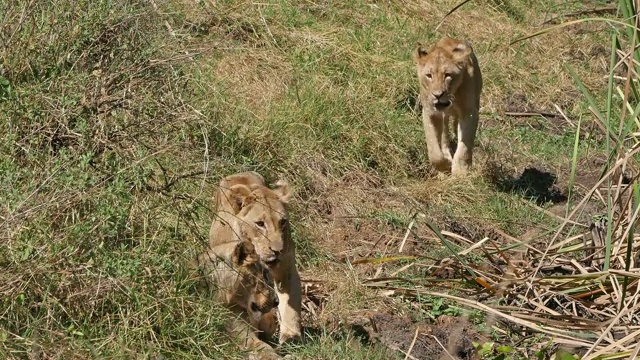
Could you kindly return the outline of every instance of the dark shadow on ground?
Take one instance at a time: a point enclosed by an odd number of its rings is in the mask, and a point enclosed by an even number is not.
[[[530,167],[525,169],[519,177],[514,177],[504,174],[493,174],[490,179],[494,184],[498,191],[513,193],[518,193],[531,200],[536,202],[537,205],[542,205],[550,202],[554,204],[565,202],[568,198],[556,184],[557,176],[549,172],[538,169],[534,167]]]

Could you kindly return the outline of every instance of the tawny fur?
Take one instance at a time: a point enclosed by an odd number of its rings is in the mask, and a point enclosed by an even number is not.
[[[231,241],[213,246],[206,252],[199,255],[189,264],[191,268],[197,268],[201,269],[207,282],[216,294],[216,300],[229,309],[234,315],[228,322],[226,326],[228,331],[242,342],[243,346],[251,350],[258,351],[260,359],[276,359],[281,358],[270,345],[260,339],[259,334],[260,323],[264,315],[270,313],[278,304],[278,299],[269,269],[261,262],[253,244],[248,241]]]
[[[417,47],[414,56],[420,87],[420,99],[422,106],[422,116],[427,145],[427,149],[430,162],[437,170],[446,173],[450,172],[454,175],[464,175],[469,171],[472,165],[472,153],[479,120],[480,97],[482,89],[482,79],[480,67],[470,44],[465,41],[448,38],[444,38],[427,50],[421,46]],[[451,141],[449,130],[449,123],[452,118],[457,134],[457,147],[452,157]]]
[[[274,279],[279,302],[277,317],[280,343],[300,337],[301,333],[301,284],[296,265],[294,244],[291,238],[288,223],[286,206],[291,196],[291,191],[286,181],[279,180],[272,190],[267,187],[262,176],[254,172],[245,172],[228,176],[222,179],[214,200],[216,213],[210,229],[209,238],[210,247],[230,241],[248,240],[253,243],[261,260],[267,264]],[[273,314],[265,314],[258,328],[265,333],[273,332],[275,319]]]

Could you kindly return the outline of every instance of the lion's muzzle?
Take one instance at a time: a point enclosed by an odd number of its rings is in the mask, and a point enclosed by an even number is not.
[[[432,93],[433,97],[433,103],[432,101],[434,108],[438,111],[443,111],[453,104],[448,94],[444,91],[440,91],[438,92],[434,92]]]

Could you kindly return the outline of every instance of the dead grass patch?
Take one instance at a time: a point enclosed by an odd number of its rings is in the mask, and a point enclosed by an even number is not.
[[[265,114],[269,113],[272,105],[282,100],[284,94],[293,78],[292,69],[289,63],[275,52],[271,50],[248,49],[245,51],[241,51],[228,54],[221,59],[216,61],[210,79],[216,79],[223,87],[229,97],[241,101],[254,115],[259,120],[265,121]]]

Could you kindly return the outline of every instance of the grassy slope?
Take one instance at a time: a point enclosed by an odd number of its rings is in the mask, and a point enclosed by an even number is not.
[[[298,189],[292,210],[303,278],[321,280],[328,300],[308,324],[317,330],[303,345],[285,350],[303,358],[388,358],[383,348],[362,345],[345,327],[333,326],[362,306],[374,309],[390,303],[359,285],[359,279],[373,275],[371,268],[351,270],[342,260],[395,252],[371,247],[379,233],[395,250],[413,211],[418,210],[445,226],[451,218],[470,227],[490,224],[516,237],[536,228],[551,228],[554,221],[524,199],[521,187],[509,185],[530,165],[557,175],[561,189],[567,182],[575,129],[565,123],[506,117],[505,109],[554,111],[555,103],[574,119],[588,113],[562,64],[570,63],[592,88],[603,84],[608,55],[593,50],[606,35],[582,26],[508,47],[508,41],[537,29],[548,12],[559,13],[579,9],[540,0],[527,7],[520,1],[483,1],[468,4],[448,18],[436,34],[433,28],[457,1],[382,1],[373,3],[273,1],[269,3],[158,1],[133,5],[121,0],[23,4],[16,1],[0,3],[0,38],[6,50],[0,55],[0,70],[16,90],[13,97],[0,101],[0,129],[5,139],[0,146],[1,233],[0,267],[0,355],[19,358],[35,352],[47,358],[125,357],[158,354],[189,358],[217,358],[221,352],[234,351],[221,331],[222,311],[186,280],[180,264],[203,248],[210,215],[210,197],[220,176],[245,169],[258,170],[269,179],[286,178]],[[478,141],[477,174],[461,183],[438,178],[428,169],[420,121],[408,105],[417,93],[410,53],[417,41],[430,42],[445,34],[467,38],[473,43],[484,71],[483,124]],[[578,150],[582,158],[599,152],[593,139],[586,139]],[[390,302],[399,311],[408,311],[400,300]],[[445,253],[430,243],[435,258]]]

